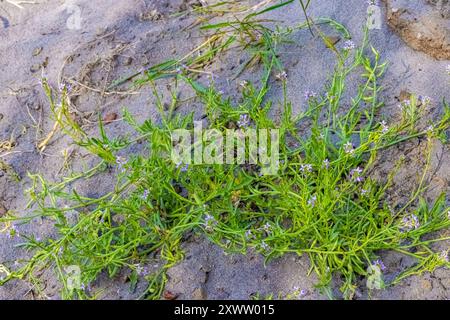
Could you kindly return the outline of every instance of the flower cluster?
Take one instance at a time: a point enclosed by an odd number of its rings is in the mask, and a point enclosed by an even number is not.
[[[267,243],[264,241],[262,241],[260,245],[261,245],[261,247],[263,250],[268,251],[270,248],[269,244],[268,246]]]
[[[176,168],[179,169],[181,166],[181,172],[187,172],[189,168],[189,164],[184,164],[186,165],[182,166],[183,164],[184,163],[180,162],[176,164]]]
[[[308,101],[312,99],[317,97],[317,94],[313,91],[307,90],[304,94],[305,99]]]
[[[265,231],[268,235],[269,234],[272,232],[272,225],[271,227],[270,223],[267,222],[261,229]]]
[[[283,71],[281,72],[276,75],[276,79],[282,81],[286,81],[287,79],[287,75],[286,71]]]
[[[248,114],[242,114],[241,116],[240,114],[239,122],[238,120],[237,124],[239,127],[240,128],[244,128],[249,126],[250,124],[250,118]]]
[[[413,214],[411,214],[408,216],[403,217],[402,222],[402,230],[405,231],[409,231],[417,229],[420,227],[420,222],[417,216]]]
[[[429,105],[431,102],[432,101],[430,97],[426,96],[424,96],[420,95],[418,98],[419,102],[424,106]]]
[[[357,167],[357,168],[351,170],[350,173],[350,179],[354,182],[362,182],[364,179],[361,175],[363,171],[361,168]]]
[[[252,230],[247,230],[245,233],[245,237],[248,241],[249,240],[255,239],[255,235],[253,234]]]
[[[144,276],[144,277],[151,273],[149,269],[148,266],[143,266],[140,264],[136,264],[135,267],[136,273],[140,276]]]
[[[388,133],[389,129],[388,125],[387,125],[386,121],[383,120],[380,124],[381,128],[381,132],[384,134]]]
[[[308,173],[312,172],[313,168],[311,164],[302,164],[300,167],[300,172],[304,173]]]
[[[239,86],[243,87],[241,88],[246,88],[248,86],[249,82],[247,80],[243,80],[239,82]]]
[[[380,259],[378,259],[372,262],[373,267],[374,266],[378,266],[379,267],[381,271],[385,271],[387,269],[382,260]]]
[[[350,155],[354,154],[355,150],[353,144],[350,142],[346,142],[348,143],[344,144],[344,150],[346,154],[352,154]]]
[[[68,92],[70,92],[72,88],[71,84],[69,83],[67,83],[64,81],[60,83],[59,88],[59,89],[61,92],[65,90]]]
[[[398,106],[398,107],[401,111],[405,111],[406,109],[407,108],[411,106],[411,101],[409,100],[405,100],[401,102]]]
[[[128,161],[126,161],[128,160],[122,157],[117,157],[116,159],[116,163],[118,166],[119,171],[123,173],[124,173],[126,169],[125,167]]]
[[[315,205],[317,200],[317,196],[315,195],[313,195],[313,197],[312,195],[308,201],[308,206],[312,207],[312,209]]]
[[[324,161],[323,159],[322,168],[326,169],[329,169],[330,165],[330,163],[329,159],[325,159]]]
[[[144,191],[142,195],[141,194],[141,199],[145,201],[145,199],[146,201],[149,195],[149,190],[147,189],[145,190]]]
[[[443,250],[439,255],[439,259],[443,262],[447,263],[449,262],[448,255],[448,250]]]
[[[354,42],[350,40],[348,40],[344,42],[343,49],[346,51],[350,51],[354,49],[356,48],[354,47],[356,47]]]
[[[217,221],[212,215],[208,214],[204,216],[204,222],[203,226],[205,227],[206,231],[211,232],[212,232],[214,228],[218,223]]]

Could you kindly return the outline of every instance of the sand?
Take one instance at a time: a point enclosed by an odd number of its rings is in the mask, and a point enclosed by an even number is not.
[[[44,150],[38,148],[53,128],[49,107],[40,84],[42,69],[52,85],[57,87],[65,78],[80,83],[70,99],[87,132],[97,135],[96,118],[99,111],[108,121],[107,132],[114,137],[131,131],[121,118],[123,107],[141,119],[158,119],[150,90],[144,88],[138,92],[126,92],[126,86],[115,88],[116,92],[106,90],[112,81],[128,74],[133,74],[173,56],[181,57],[203,41],[204,37],[194,26],[197,18],[191,14],[176,17],[172,14],[191,8],[196,1],[113,0],[91,1],[84,0],[72,1],[42,0],[32,4],[23,3],[21,8],[5,1],[0,1],[0,142],[9,141],[8,147],[0,150],[0,163],[4,164],[0,173],[0,216],[10,211],[22,216],[30,212],[25,208],[27,196],[24,192],[29,184],[26,172],[37,172],[56,182],[72,170],[80,170],[95,163],[95,159],[58,132],[49,141]],[[370,30],[371,42],[390,65],[382,83],[385,88],[382,98],[385,102],[382,113],[394,121],[398,114],[397,106],[403,91],[430,96],[434,102],[424,122],[433,120],[442,110],[442,99],[450,100],[450,78],[444,69],[449,63],[448,47],[449,31],[448,2],[424,1],[387,1],[380,4],[380,29]],[[271,294],[284,297],[297,287],[307,291],[301,299],[326,299],[314,289],[315,277],[307,274],[309,265],[307,258],[288,255],[265,266],[261,256],[251,253],[246,256],[228,255],[204,239],[195,235],[188,238],[183,245],[186,251],[186,259],[170,270],[166,290],[183,299],[248,299],[258,294],[264,296]],[[334,62],[333,54],[319,39],[304,31],[293,34],[294,43],[285,47],[282,59],[290,78],[288,92],[297,113],[304,102],[303,92],[307,90],[322,91]],[[408,278],[399,285],[386,290],[372,292],[371,299],[446,299],[450,297],[450,275],[447,269],[439,269],[434,272]],[[408,159],[396,179],[397,190],[389,195],[390,200],[401,201],[415,183],[417,167],[423,165],[422,151],[417,142],[413,141],[383,153],[377,174],[383,177],[402,154]],[[362,0],[312,1],[311,17],[329,16],[344,24],[351,32],[356,43],[362,40],[362,27],[367,19],[367,2]],[[59,299],[58,284],[50,270],[42,273],[45,295],[38,295],[26,281],[13,281],[0,288],[0,299]],[[441,192],[450,193],[450,148],[436,141],[433,153],[433,172],[427,197],[430,202]],[[241,57],[231,54],[208,67],[216,76],[223,92],[231,94],[237,89],[239,80],[259,78],[257,73],[248,72],[233,81],[232,76],[242,62]],[[101,277],[92,287],[105,289],[102,299],[137,299],[145,286],[143,282],[131,293],[124,273],[116,279]],[[11,266],[30,254],[15,246],[21,239],[11,239],[0,233],[0,263]],[[109,190],[113,176],[106,173],[75,187],[82,195],[99,196]],[[409,258],[387,251],[381,254],[389,270],[386,278],[390,279],[413,263]],[[269,16],[290,26],[305,19],[297,6],[290,6]],[[43,238],[54,233],[51,222],[43,219],[30,225],[19,226],[22,233],[33,234]],[[179,113],[195,110],[197,117],[202,115],[202,105],[188,104],[181,107]],[[366,300],[369,296],[362,281],[354,298]],[[269,95],[275,101],[282,96],[275,88]],[[448,249],[448,242],[436,245],[436,250]],[[139,152],[143,148],[139,145],[126,152]],[[356,86],[360,78],[356,77],[348,84]],[[70,156],[64,166],[64,152]],[[20,182],[14,179],[14,173],[21,177]],[[154,268],[159,262],[148,261]]]

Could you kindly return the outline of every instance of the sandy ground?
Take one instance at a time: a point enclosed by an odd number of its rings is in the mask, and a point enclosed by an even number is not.
[[[108,133],[114,137],[131,131],[120,119],[121,109],[126,108],[140,119],[157,118],[152,95],[147,88],[133,94],[108,92],[106,88],[114,80],[161,62],[170,57],[181,57],[203,41],[204,37],[196,28],[189,28],[197,19],[191,15],[176,17],[172,14],[188,9],[195,1],[115,0],[75,1],[39,0],[34,4],[23,4],[23,9],[0,0],[0,141],[10,141],[11,145],[0,152],[0,216],[7,211],[25,215],[27,172],[38,172],[55,181],[72,170],[82,170],[96,161],[85,151],[71,144],[69,139],[57,133],[42,152],[37,147],[52,129],[50,111],[39,82],[43,68],[51,84],[57,87],[64,78],[80,83],[71,100],[87,131],[96,134],[96,113],[100,112],[107,118],[116,119],[107,126]],[[447,2],[423,1],[387,1],[388,9],[381,3],[381,27],[370,31],[372,43],[390,64],[383,81],[385,106],[381,112],[393,122],[399,116],[397,106],[403,90],[429,96],[434,100],[424,123],[432,121],[442,110],[442,99],[450,100],[449,78],[445,71],[450,27]],[[204,239],[192,235],[183,245],[186,251],[186,259],[169,271],[169,281],[166,289],[182,298],[211,299],[248,299],[256,295],[265,296],[270,294],[285,297],[297,287],[308,291],[301,299],[325,299],[314,289],[315,277],[307,275],[308,263],[306,257],[286,256],[265,266],[262,257],[252,253],[246,256],[227,255]],[[284,47],[282,59],[289,75],[289,95],[298,113],[303,103],[303,92],[309,89],[321,92],[334,62],[333,53],[324,47],[323,43],[305,31],[293,34],[294,43]],[[450,297],[450,273],[445,268],[409,278],[396,287],[371,293],[373,299],[446,299]],[[423,165],[422,146],[415,141],[385,152],[377,172],[382,177],[402,154],[408,159],[396,180],[397,187],[389,199],[401,203],[416,180],[417,167]],[[362,37],[362,28],[367,18],[367,2],[362,0],[315,0],[311,7],[311,17],[328,16],[344,24],[358,43]],[[430,202],[441,192],[450,193],[450,153],[448,147],[436,142],[433,154],[433,173],[427,198]],[[45,281],[45,296],[38,296],[25,281],[14,281],[0,288],[0,299],[58,299],[58,284],[47,270],[42,276]],[[245,73],[233,82],[232,76],[242,62],[241,57],[231,55],[214,63],[210,68],[224,92],[232,94],[241,79],[258,79],[258,73]],[[137,298],[143,288],[142,282],[134,292],[130,292],[125,276],[114,281],[101,277],[92,287],[105,289],[103,299]],[[29,254],[14,246],[21,241],[0,233],[0,262],[10,266]],[[76,187],[79,192],[91,196],[100,195],[110,189],[112,176],[105,174]],[[410,259],[389,252],[381,254],[389,270],[386,276],[388,280],[413,263]],[[304,19],[298,6],[291,6],[269,16],[290,26]],[[43,219],[30,226],[20,226],[20,232],[38,235],[42,238],[53,233],[51,223]],[[201,117],[201,105],[190,104],[182,107],[179,112],[194,110]],[[369,297],[362,282],[355,298],[364,299]],[[275,101],[282,96],[275,88],[269,95]],[[449,243],[440,243],[435,250],[447,249]],[[64,165],[64,149],[70,156],[68,165]],[[21,177],[20,183],[13,179],[12,171]],[[359,80],[356,76],[349,85],[357,85]],[[141,147],[137,146],[131,152],[139,152]],[[82,20],[76,19],[78,12]]]

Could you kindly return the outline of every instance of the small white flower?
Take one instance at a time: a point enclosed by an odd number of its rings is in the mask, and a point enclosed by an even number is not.
[[[269,224],[271,223],[266,223],[262,228],[266,233],[270,233],[272,228],[273,227]]]
[[[417,216],[413,214],[411,214],[402,218],[402,230],[405,231],[410,231],[416,229],[418,229],[420,226],[420,222]]]
[[[300,167],[300,171],[304,173],[307,173],[312,172],[313,168],[311,164],[302,164]]]
[[[265,241],[262,241],[261,244],[261,248],[266,251],[270,249],[269,245],[266,244]]]
[[[361,174],[363,171],[361,168],[357,167],[356,169],[352,169],[350,172],[350,179],[354,182],[361,182],[365,179],[361,176]]]
[[[411,105],[411,101],[409,100],[405,100],[401,102],[398,106],[399,109],[403,111],[408,107],[412,106]]]
[[[446,66],[446,71],[449,76],[450,74],[450,64]]]
[[[353,144],[350,142],[346,142],[348,143],[344,144],[344,149],[345,153],[349,154],[353,154],[355,152]]]
[[[313,195],[308,201],[308,206],[313,207],[315,206],[317,200],[317,196],[315,195]]]
[[[118,166],[119,171],[123,172],[121,173],[125,172],[126,169],[125,166],[128,162],[126,158],[122,157],[117,157],[116,159],[116,163]]]
[[[206,214],[204,218],[204,223],[203,225],[208,232],[212,232],[214,228],[218,223],[216,219],[211,215],[210,214]]]
[[[281,81],[286,81],[287,79],[287,73],[284,71],[281,72],[276,75],[276,78]]]
[[[328,169],[330,165],[330,163],[328,159],[326,159],[323,161],[322,168]]]
[[[389,129],[389,127],[387,125],[386,121],[383,120],[380,124],[381,128],[381,132],[384,134],[388,133]]]
[[[250,124],[250,118],[248,114],[241,114],[238,122],[237,123],[239,127],[240,128],[244,128],[249,126]]]
[[[317,97],[317,96],[316,92],[308,90],[306,92],[305,90],[304,96],[307,101],[311,100],[312,99]]]
[[[448,250],[443,250],[439,255],[439,259],[444,262],[447,263],[449,262],[448,255]]]
[[[348,41],[345,41],[343,48],[344,50],[349,51],[355,49],[355,47],[356,47],[354,42],[350,40],[346,40]]]
[[[429,105],[431,102],[431,98],[427,96],[419,96],[419,100],[421,103],[421,104],[425,106],[425,105]]]
[[[248,85],[249,84],[247,80],[243,80],[239,82],[239,84],[242,88],[246,88]]]
[[[254,239],[255,237],[252,232],[251,230],[247,230],[245,233],[245,237],[247,240]]]

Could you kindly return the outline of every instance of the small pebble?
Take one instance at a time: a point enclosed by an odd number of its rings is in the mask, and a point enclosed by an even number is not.
[[[43,48],[44,47],[38,47],[33,50],[33,54],[32,54],[33,56],[37,56],[42,52]]]
[[[30,68],[30,72],[34,73],[38,72],[41,68],[41,65],[39,64],[34,64],[36,65],[32,65]]]

